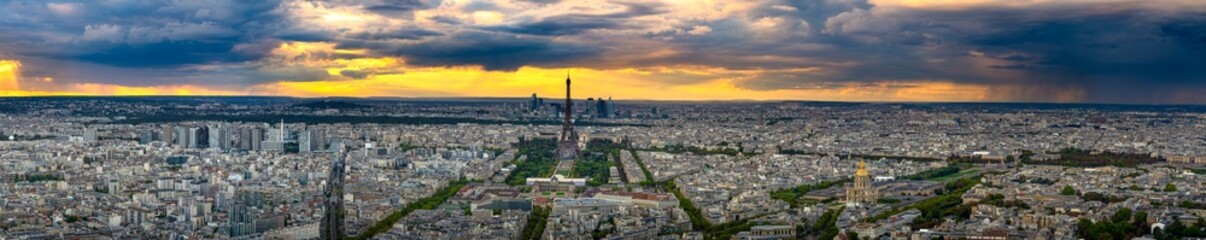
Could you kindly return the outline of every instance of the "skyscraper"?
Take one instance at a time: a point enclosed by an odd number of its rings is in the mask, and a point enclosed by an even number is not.
[[[606,101],[602,98],[598,98],[596,102],[596,117],[599,118],[606,118],[610,117],[608,106]]]
[[[554,155],[561,160],[570,160],[577,159],[579,155],[578,143],[578,135],[574,129],[572,122],[572,115],[573,113],[571,93],[571,80],[567,72],[566,87],[566,98],[563,125],[563,129],[559,138],[558,146]]]
[[[145,129],[140,131],[139,136],[139,143],[142,144],[147,144],[153,141],[159,140],[159,136],[158,132],[149,129]]]
[[[539,101],[536,93],[531,94],[531,98],[529,104],[529,111],[536,111],[539,106]]]
[[[252,138],[251,134],[252,128],[248,127],[244,127],[239,129],[238,136],[238,144],[237,146],[239,150],[246,151],[251,150],[251,144]]]
[[[251,146],[250,150],[255,151],[260,151],[262,147],[262,143],[264,135],[264,131],[261,129],[253,127],[252,129],[251,127]]]
[[[208,142],[209,148],[219,150],[223,150],[227,148],[227,136],[226,129],[220,125],[216,125],[209,128],[208,136],[209,136]]]
[[[310,152],[314,150],[316,146],[316,134],[314,130],[308,129],[300,132],[298,136],[298,147],[299,152]]]
[[[277,152],[284,152],[285,150],[284,145],[286,140],[286,136],[289,135],[284,127],[284,123],[282,119],[279,128],[273,129],[268,129],[268,139],[261,143],[260,150],[264,151]]]
[[[208,127],[191,128],[188,130],[187,147],[190,148],[208,148],[209,144],[209,131]]]
[[[169,145],[173,144],[174,139],[174,128],[170,125],[165,124],[162,127],[159,139]]]
[[[615,107],[615,103],[610,96],[607,99],[607,103],[608,117],[610,118],[615,117],[616,110]]]
[[[176,140],[176,144],[180,146],[181,148],[185,148],[189,147],[188,142],[189,144],[189,132],[190,132],[188,128],[181,126],[177,126],[175,127],[176,131],[176,135],[175,133]]]

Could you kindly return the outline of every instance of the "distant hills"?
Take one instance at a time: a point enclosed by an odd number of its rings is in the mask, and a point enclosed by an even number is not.
[[[295,107],[306,108],[315,110],[326,109],[342,109],[340,110],[352,109],[369,108],[370,106],[349,102],[333,100],[323,100],[319,101],[314,101],[297,104],[290,106]]]

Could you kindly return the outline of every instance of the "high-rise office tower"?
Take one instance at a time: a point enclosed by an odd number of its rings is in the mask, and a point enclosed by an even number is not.
[[[539,106],[539,100],[536,93],[531,94],[531,98],[529,104],[529,110],[532,111],[536,111]]]
[[[197,148],[198,146],[198,134],[200,130],[199,128],[189,128],[186,134],[187,138],[184,145],[188,148]]]
[[[164,124],[162,127],[159,139],[158,140],[162,141],[169,145],[173,144],[174,139],[175,139],[173,135],[174,129],[171,125]]]
[[[252,132],[253,128],[249,127],[244,127],[239,129],[238,140],[238,149],[240,150],[247,151],[252,150]]]
[[[312,152],[314,147],[313,142],[313,130],[304,130],[299,133],[298,140],[298,144],[299,152]]]
[[[596,104],[596,112],[597,112],[596,116],[599,118],[606,118],[610,117],[608,106],[606,101],[602,98],[598,98]]]
[[[148,144],[153,141],[159,140],[159,136],[158,132],[148,129],[144,129],[140,131],[139,136],[139,143],[142,144]]]
[[[203,149],[209,147],[209,131],[208,127],[204,127],[193,128],[189,128],[187,132],[186,147],[195,149],[199,148]]]
[[[607,106],[608,114],[609,118],[615,117],[616,110],[615,105],[615,103],[610,96],[609,96],[607,100]]]
[[[228,126],[222,126],[221,130],[219,131],[220,135],[219,143],[222,150],[232,149],[233,143],[231,137],[231,128]]]
[[[193,136],[196,140],[196,147],[201,149],[208,148],[210,143],[209,138],[210,134],[208,126],[203,126],[198,128],[195,136]]]
[[[285,151],[284,145],[288,134],[287,130],[284,128],[284,124],[283,119],[278,128],[268,129],[268,139],[262,142],[261,147],[261,151],[280,152]]]
[[[256,151],[260,151],[262,148],[262,142],[264,138],[264,132],[262,129],[256,128],[252,128],[251,135],[251,149],[249,150]]]
[[[298,140],[299,152],[309,152],[321,150],[321,147],[325,144],[323,132],[313,129],[308,129],[299,133]]]
[[[312,150],[322,150],[324,146],[328,144],[326,137],[325,132],[316,129],[312,131],[311,139],[312,145]]]
[[[225,143],[227,139],[226,133],[224,128],[220,125],[216,125],[209,128],[208,135],[209,136],[208,143],[209,148],[213,149],[220,150],[226,149]]]
[[[185,148],[189,147],[188,143],[189,143],[190,136],[189,138],[189,132],[190,132],[188,128],[181,126],[177,126],[175,127],[176,131],[175,138],[176,144],[183,148]]]

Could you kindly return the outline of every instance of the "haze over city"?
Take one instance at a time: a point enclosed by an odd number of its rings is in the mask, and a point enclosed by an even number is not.
[[[0,2],[0,91],[2,96],[71,95],[206,95],[444,97],[520,97],[532,93],[555,95],[560,77],[570,70],[579,81],[582,96],[609,96],[626,99],[695,100],[753,99],[758,100],[1009,102],[1206,103],[1206,58],[1206,2],[1189,0],[1143,1],[1112,0],[1026,1],[998,0],[952,1],[854,0],[831,1],[721,0],[697,1],[569,1],[545,0],[469,1],[410,0],[270,1],[119,1],[15,1]]]

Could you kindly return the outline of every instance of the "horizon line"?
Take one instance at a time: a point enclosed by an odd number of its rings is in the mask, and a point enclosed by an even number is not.
[[[628,102],[699,102],[768,103],[781,102],[847,103],[888,104],[1041,104],[1074,105],[1078,104],[1089,105],[1116,105],[1139,106],[1206,106],[1206,103],[1127,103],[1105,102],[1063,102],[1023,101],[852,101],[830,100],[786,99],[708,99],[704,100],[694,99],[613,99],[613,101]],[[318,99],[341,98],[370,100],[375,99],[382,100],[386,99],[403,100],[473,100],[477,99],[484,100],[525,100],[531,97],[473,96],[438,96],[416,97],[392,96],[312,96],[254,95],[29,95],[27,96],[0,96],[0,99],[43,98],[208,98],[235,98],[239,97],[262,98],[307,99]],[[544,98],[548,99],[564,99],[562,98]],[[584,100],[588,98],[573,98]]]

